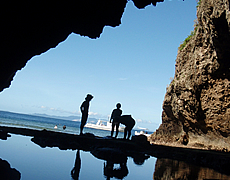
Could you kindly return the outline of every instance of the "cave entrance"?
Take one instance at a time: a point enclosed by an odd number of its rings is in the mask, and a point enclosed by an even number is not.
[[[149,6],[142,10],[138,10],[130,0],[122,17],[122,24],[117,28],[105,27],[99,39],[94,40],[74,34],[69,35],[67,39],[56,47],[38,56],[33,57],[22,71],[18,72],[14,79],[10,88],[2,92],[0,97],[3,109],[15,112],[28,113],[45,113],[53,115],[78,115],[79,107],[84,98],[87,93],[92,93],[95,97],[91,103],[90,109],[92,117],[108,119],[107,118],[118,101],[122,104],[123,114],[131,114],[141,126],[141,123],[152,123],[144,126],[151,126],[154,131],[161,122],[162,105],[167,85],[170,81],[170,77],[174,77],[174,68],[177,52],[180,42],[184,40],[187,35],[193,28],[193,21],[196,17],[196,1],[167,1],[157,4],[157,7]]]

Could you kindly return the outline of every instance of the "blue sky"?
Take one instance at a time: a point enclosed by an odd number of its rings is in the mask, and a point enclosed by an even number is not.
[[[76,115],[80,115],[79,108],[87,93],[91,93],[94,97],[90,106],[90,117],[102,118],[107,119],[118,101],[122,104],[123,114],[131,114],[139,126],[144,126],[154,130],[161,122],[162,105],[164,98],[167,85],[171,82],[170,78],[174,77],[175,61],[179,45],[190,33],[193,29],[194,20],[196,19],[196,0],[166,0],[162,3],[158,3],[156,7],[152,6],[148,6],[144,9],[140,10],[135,7],[132,2],[128,3],[122,18],[122,24],[116,28],[109,27],[105,27],[99,39],[92,39],[78,35],[72,34],[63,42],[56,47],[40,55],[33,57],[21,71],[18,71],[10,88],[6,89],[0,93],[0,110],[29,114],[38,113],[45,113],[51,115],[59,115],[63,116]]]

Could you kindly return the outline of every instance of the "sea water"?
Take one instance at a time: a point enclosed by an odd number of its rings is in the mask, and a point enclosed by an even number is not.
[[[80,122],[75,120],[64,120],[62,119],[45,117],[32,115],[23,114],[15,113],[10,112],[0,111],[0,126],[16,127],[34,129],[39,130],[43,130],[43,129],[60,132],[63,132],[71,134],[79,134],[80,130]],[[83,132],[86,133],[91,133],[95,135],[96,136],[104,137],[112,135],[110,131],[109,131],[94,129],[85,127]],[[123,132],[119,132],[118,137],[122,138],[124,136]],[[66,127],[65,131],[63,128],[64,124]],[[57,129],[53,128],[57,125]],[[132,131],[132,135],[134,135],[134,131]]]

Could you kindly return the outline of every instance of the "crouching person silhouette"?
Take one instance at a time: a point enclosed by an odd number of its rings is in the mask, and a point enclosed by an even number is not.
[[[135,124],[135,120],[130,116],[132,115],[124,115],[120,117],[119,118],[119,123],[123,124],[124,125],[125,125],[124,134],[124,138],[125,140],[127,136],[127,139],[129,139],[131,135],[131,131],[133,128]]]

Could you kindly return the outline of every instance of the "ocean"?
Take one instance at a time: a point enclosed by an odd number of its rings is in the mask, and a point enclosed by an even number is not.
[[[0,111],[0,126],[18,127],[25,128],[40,130],[46,129],[47,130],[59,132],[63,132],[71,134],[79,134],[80,128],[79,130],[80,125],[79,121],[75,119],[71,120],[66,120],[55,118],[45,117],[34,115],[23,114],[8,112],[4,111]],[[110,135],[110,131],[99,130],[95,129],[87,128],[85,127],[83,132],[86,133],[91,133],[97,136],[105,137]],[[118,137],[122,137],[123,133],[121,132],[120,132]],[[63,125],[67,126],[65,130],[63,130]],[[53,128],[57,125],[57,129]]]
[[[0,111],[0,126],[19,127],[32,129],[41,130],[45,129],[48,130],[60,132],[63,132],[71,134],[79,134],[80,130],[80,128],[79,130],[80,124],[79,119],[66,120],[57,118],[46,117],[34,115],[23,114],[4,111]],[[96,136],[104,137],[112,135],[110,131],[94,129],[85,127],[83,131],[85,133],[91,133],[95,135]],[[124,136],[123,132],[119,132],[118,137],[121,138]],[[133,129],[132,131],[132,135],[134,135],[135,131],[139,131],[141,130]],[[63,130],[63,125],[67,126],[65,130]],[[148,134],[153,133],[150,131],[148,131]],[[57,129],[53,128],[57,125]]]

